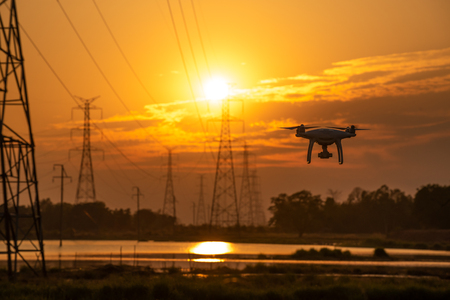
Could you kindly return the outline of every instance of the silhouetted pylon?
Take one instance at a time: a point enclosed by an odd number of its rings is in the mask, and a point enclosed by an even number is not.
[[[247,143],[244,144],[243,161],[243,170],[241,188],[239,203],[239,207],[240,223],[242,225],[251,226],[255,226],[254,205],[254,195],[250,181],[249,166],[249,161],[248,156],[249,156]]]
[[[22,51],[16,4],[14,0],[0,1],[0,70],[1,74],[0,87],[0,125],[1,195],[3,199],[0,204],[0,235],[1,245],[0,256],[6,255],[8,275],[11,281],[22,265],[29,266],[38,276],[38,272],[46,274],[46,270],[41,222],[39,194],[35,158],[35,145],[31,125],[29,104],[24,69],[24,59]]]
[[[239,215],[236,191],[235,176],[234,171],[232,149],[230,129],[229,98],[227,98],[222,100],[222,108],[221,131],[220,142],[218,154],[215,179],[211,211],[210,226],[239,226]]]
[[[167,177],[165,193],[163,207],[163,214],[169,215],[174,217],[176,220],[176,199],[174,193],[173,181],[172,170],[172,150],[168,149],[168,162]]]
[[[99,108],[91,106],[91,103],[99,97],[88,99],[77,97],[84,105],[73,109],[82,109],[84,114],[83,137],[83,144],[82,148],[71,149],[71,151],[82,151],[82,155],[77,188],[75,203],[83,202],[96,201],[96,195],[93,170],[92,163],[91,151],[102,151],[91,147],[91,141],[90,139],[91,135],[90,112],[91,109],[99,109]]]
[[[250,172],[250,183],[252,196],[253,210],[253,218],[254,226],[266,226],[266,220],[262,205],[261,188],[259,177],[257,174],[256,168]]]
[[[198,202],[197,209],[197,216],[195,220],[195,224],[193,225],[202,225],[207,223],[205,206],[204,201],[204,175],[200,175],[200,189]]]

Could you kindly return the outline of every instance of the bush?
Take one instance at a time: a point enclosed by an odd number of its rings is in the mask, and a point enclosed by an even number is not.
[[[348,250],[343,252],[339,249],[336,249],[332,250],[328,248],[322,248],[318,251],[312,248],[308,251],[301,249],[298,250],[293,254],[290,256],[294,259],[321,259],[326,258],[343,259],[347,259],[351,258],[351,254]]]
[[[374,251],[373,257],[378,258],[389,258],[389,256],[386,252],[384,248],[376,248]]]

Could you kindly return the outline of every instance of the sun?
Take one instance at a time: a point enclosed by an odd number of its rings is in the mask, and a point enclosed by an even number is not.
[[[227,97],[229,93],[229,86],[227,82],[223,79],[221,78],[214,78],[205,83],[204,89],[205,95],[207,100],[216,101],[222,100],[223,99]]]

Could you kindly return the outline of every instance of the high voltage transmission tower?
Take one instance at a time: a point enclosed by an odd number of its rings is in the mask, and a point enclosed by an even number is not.
[[[255,168],[254,170],[250,171],[250,184],[252,196],[253,204],[253,217],[254,225],[257,226],[267,226],[264,212],[262,207],[261,188],[259,177],[257,174],[257,172]]]
[[[168,162],[167,177],[165,193],[163,207],[163,214],[166,214],[172,216],[176,219],[176,199],[174,193],[173,181],[172,172],[172,150],[168,149]]]
[[[137,210],[136,214],[137,220],[137,241],[140,241],[140,203],[140,196],[143,196],[143,194],[141,194],[139,187],[135,186],[132,188],[134,192],[135,190],[135,194],[132,194],[132,198],[135,197],[137,198]]]
[[[243,170],[241,188],[239,203],[240,223],[242,225],[251,226],[255,226],[255,209],[254,194],[250,182],[249,165],[249,161],[248,156],[249,156],[247,144],[244,144],[243,161]]]
[[[7,266],[9,279],[13,279],[22,261],[36,273],[41,272],[45,275],[46,271],[38,189],[38,184],[35,157],[35,147],[30,118],[30,113],[24,69],[24,59],[22,51],[16,5],[14,0],[0,1],[0,70],[1,74],[0,91],[1,110],[0,129],[1,188],[1,193],[3,200],[0,204],[0,237],[1,241],[0,254],[7,256]]]
[[[210,226],[239,226],[239,216],[234,169],[230,129],[230,121],[229,104],[231,100],[225,97],[222,101],[221,134],[217,162],[213,195],[211,211]]]
[[[207,223],[205,206],[204,201],[204,175],[200,175],[200,189],[198,202],[197,209],[197,216],[195,221],[196,221],[194,225],[202,225]]]
[[[83,202],[96,201],[96,196],[92,163],[91,151],[102,151],[102,150],[91,147],[91,143],[90,139],[91,135],[90,112],[91,109],[99,109],[99,108],[91,106],[92,102],[96,100],[98,97],[87,99],[77,97],[83,105],[82,107],[76,107],[72,109],[79,109],[83,110],[84,115],[83,136],[83,147],[81,148],[72,149],[69,151],[82,151],[82,155],[77,188],[75,203]],[[75,129],[81,129],[80,127]]]
[[[259,178],[256,172],[256,168],[251,171],[249,164],[249,155],[248,146],[244,143],[243,162],[243,170],[239,208],[240,219],[241,225],[252,226],[265,226],[265,215],[262,208],[260,187]]]
[[[67,175],[63,164],[55,164],[53,168],[54,168],[55,171],[55,167],[60,167],[61,171],[60,176],[53,176],[53,180],[56,179],[60,179],[61,181],[60,187],[61,191],[60,202],[60,247],[62,247],[62,242],[63,222],[63,207],[64,185],[64,179],[70,179],[70,182],[72,182],[72,177]]]

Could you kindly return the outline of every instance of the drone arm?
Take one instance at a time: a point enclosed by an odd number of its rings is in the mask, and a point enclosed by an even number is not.
[[[343,164],[343,151],[342,146],[341,139],[337,139],[335,143],[336,143],[338,154],[338,158],[339,164]]]
[[[311,161],[311,155],[314,144],[317,141],[314,139],[310,139],[309,142],[308,150],[307,155],[307,163],[309,164]]]

